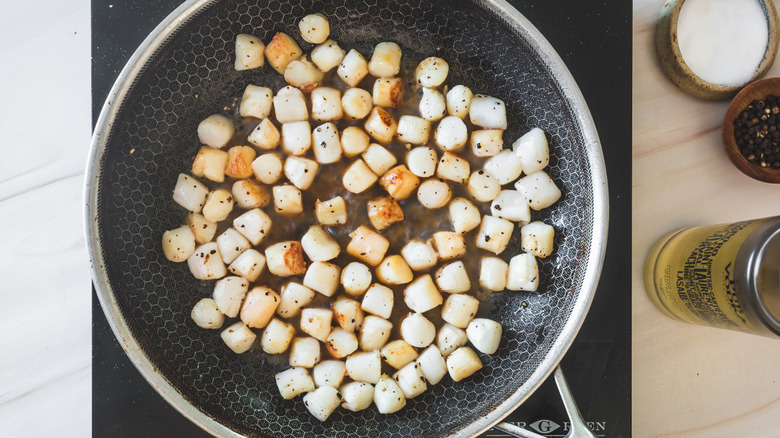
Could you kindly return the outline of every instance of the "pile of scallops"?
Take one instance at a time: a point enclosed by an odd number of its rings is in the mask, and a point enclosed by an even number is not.
[[[199,149],[188,174],[179,174],[172,199],[188,212],[183,226],[163,233],[161,246],[170,262],[186,262],[194,278],[215,281],[212,297],[200,299],[190,313],[195,324],[206,329],[220,329],[225,345],[240,355],[255,347],[270,355],[288,354],[290,367],[274,376],[282,398],[291,399],[302,393],[304,406],[322,422],[339,406],[352,412],[366,409],[373,403],[381,414],[392,414],[447,376],[457,382],[482,369],[481,355],[497,352],[503,328],[497,321],[476,317],[480,303],[475,292],[536,291],[540,280],[537,260],[553,253],[553,227],[531,219],[531,212],[551,206],[562,192],[543,169],[550,163],[546,133],[534,128],[505,149],[502,137],[508,121],[504,102],[496,97],[475,94],[466,85],[447,86],[448,62],[435,56],[422,60],[414,71],[414,106],[405,114],[400,113],[405,78],[400,77],[402,50],[395,42],[377,43],[369,59],[355,49],[347,51],[331,38],[327,17],[315,13],[300,20],[300,37],[314,47],[307,56],[292,36],[278,32],[267,45],[255,36],[240,33],[235,40],[235,70],[261,69],[266,62],[290,84],[277,91],[259,85],[247,85],[235,115],[213,114],[198,124]],[[429,240],[409,240],[397,254],[388,253],[390,242],[383,233],[390,227],[404,227],[404,206],[415,197],[431,215],[448,215],[452,229],[436,231]],[[292,222],[311,214],[317,222],[294,240],[271,241],[267,237],[276,225],[267,212],[272,208],[274,217]],[[378,195],[365,205],[370,224],[352,225],[347,206],[352,194],[374,193]],[[344,195],[304,205],[302,192],[317,184],[342,185]],[[347,159],[341,181],[316,179],[321,168]],[[481,252],[478,272],[469,272],[462,260],[467,250]],[[518,227],[523,253],[501,257]],[[338,227],[347,227],[349,240],[343,249],[331,232]],[[237,136],[239,122],[257,125],[243,139]],[[322,86],[328,72],[343,85],[339,88]],[[466,195],[452,199],[455,185],[463,185]],[[400,319],[389,321],[397,306],[403,306]]]

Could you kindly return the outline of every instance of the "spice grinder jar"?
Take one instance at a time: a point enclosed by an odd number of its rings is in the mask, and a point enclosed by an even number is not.
[[[669,317],[684,322],[739,331],[771,337],[780,338],[780,216],[734,223],[686,228],[668,234],[659,240],[649,253],[645,266],[644,278],[647,295],[656,307]]]

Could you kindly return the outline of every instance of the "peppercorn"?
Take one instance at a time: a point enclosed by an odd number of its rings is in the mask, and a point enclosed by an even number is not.
[[[780,169],[780,130],[778,126],[780,122],[780,98],[776,96],[767,96],[764,100],[753,100],[734,120],[734,136],[740,153],[752,164],[765,168]]]

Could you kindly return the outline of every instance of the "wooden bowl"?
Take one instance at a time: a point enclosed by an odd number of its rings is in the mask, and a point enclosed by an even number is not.
[[[763,77],[772,65],[775,59],[780,39],[780,24],[773,0],[759,0],[767,18],[769,35],[767,49],[762,60],[750,80],[744,84],[733,86],[728,86],[713,84],[702,79],[693,72],[683,59],[678,43],[677,28],[679,14],[685,0],[670,0],[665,3],[656,27],[656,50],[662,67],[668,77],[681,89],[685,92],[696,97],[714,100],[726,99],[734,96],[747,84]]]
[[[757,180],[769,183],[780,183],[780,169],[766,168],[749,162],[741,153],[736,143],[734,132],[735,127],[734,122],[741,112],[754,100],[762,100],[771,95],[780,96],[780,76],[761,80],[754,82],[742,89],[731,102],[726,112],[722,126],[722,136],[725,152],[732,163],[745,174]]]

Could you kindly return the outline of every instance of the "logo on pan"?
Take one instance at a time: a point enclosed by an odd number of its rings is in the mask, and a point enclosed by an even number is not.
[[[551,420],[542,419],[530,424],[529,427],[537,432],[542,433],[549,433],[555,431],[562,426]]]
[[[513,424],[520,427],[539,434],[547,438],[564,438],[571,430],[572,424],[568,421],[564,421],[560,423],[547,419],[540,419],[532,423],[520,422],[510,422]],[[595,434],[599,438],[606,436],[607,422],[599,421],[589,421],[585,423]],[[502,438],[511,436],[499,431],[498,433],[489,433],[483,436],[488,437]]]

